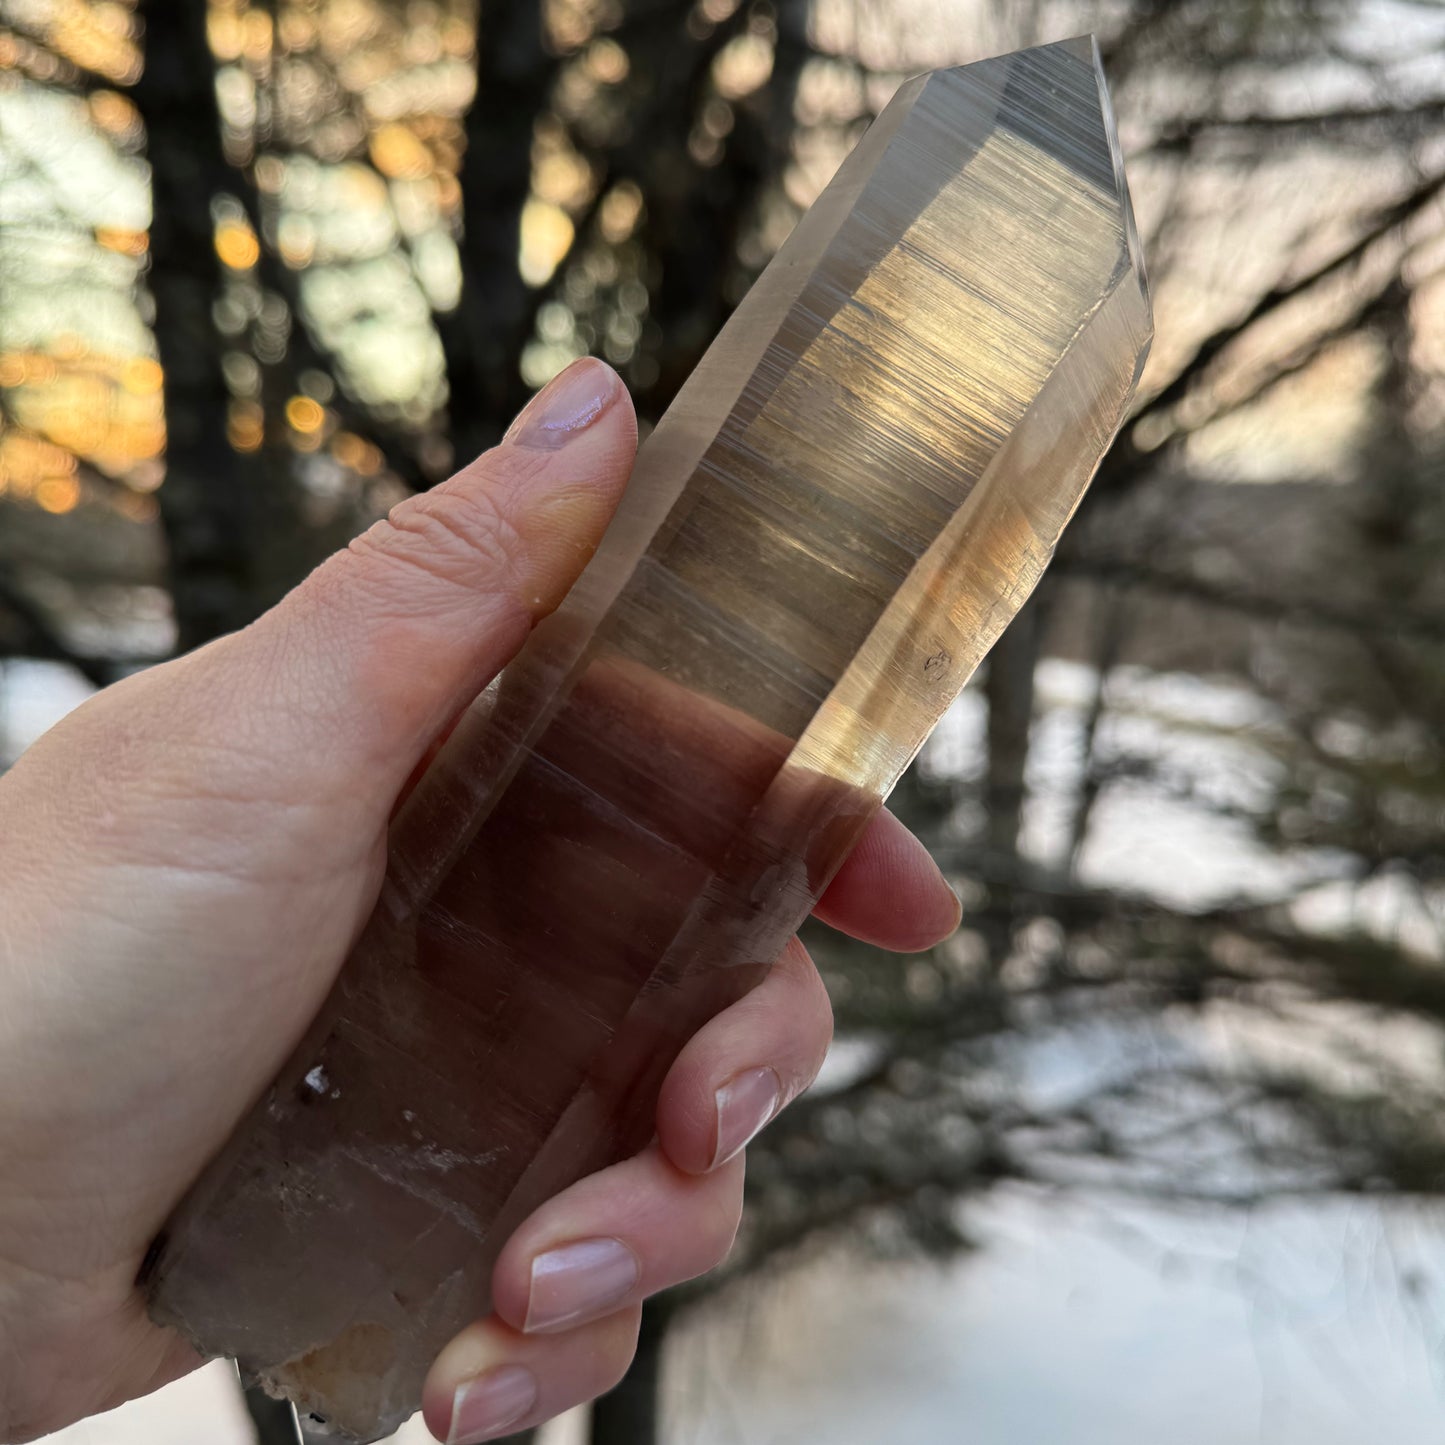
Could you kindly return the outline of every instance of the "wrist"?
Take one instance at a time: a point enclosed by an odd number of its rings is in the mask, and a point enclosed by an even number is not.
[[[28,1408],[20,1398],[20,1380],[25,1367],[25,1347],[21,1335],[20,1322],[26,1319],[29,1303],[21,1290],[17,1272],[0,1254],[0,1445],[10,1445],[33,1438],[36,1432],[29,1427],[25,1418]]]
[[[93,1342],[87,1339],[86,1321],[91,1317],[94,1289],[89,1280],[52,1278],[24,1261],[34,1256],[36,1239],[0,1227],[0,1445],[15,1445],[42,1437],[102,1408],[88,1385],[98,1374]],[[0,1174],[9,1174],[1,1163]]]

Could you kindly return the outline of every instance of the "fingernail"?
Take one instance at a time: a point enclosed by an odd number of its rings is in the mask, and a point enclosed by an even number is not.
[[[633,1251],[620,1241],[609,1237],[575,1242],[540,1254],[533,1260],[527,1313],[523,1331],[529,1333],[559,1330],[614,1312],[628,1297],[640,1281],[640,1265]]]
[[[715,1168],[735,1156],[772,1118],[779,1108],[782,1092],[779,1077],[772,1068],[762,1067],[740,1073],[716,1092],[717,1142],[711,1167]]]
[[[527,404],[504,436],[505,443],[536,449],[557,450],[598,419],[618,394],[621,382],[611,368],[592,358],[584,358],[567,367]]]
[[[459,1385],[455,1393],[446,1445],[477,1445],[517,1422],[536,1406],[538,1395],[537,1384],[531,1370],[519,1365],[509,1364],[496,1367]]]

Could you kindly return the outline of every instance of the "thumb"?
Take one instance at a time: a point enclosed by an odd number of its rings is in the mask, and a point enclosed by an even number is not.
[[[569,367],[530,402],[501,442],[446,482],[401,503],[344,551],[331,558],[236,641],[257,647],[268,662],[267,692],[286,718],[286,740],[310,766],[334,767],[353,777],[362,770],[378,788],[400,787],[430,743],[513,655],[536,623],[558,604],[592,554],[626,484],[635,451],[637,426],[618,375],[600,361],[585,358]]]

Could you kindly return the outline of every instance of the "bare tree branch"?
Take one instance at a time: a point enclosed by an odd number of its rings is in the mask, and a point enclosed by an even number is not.
[[[1445,178],[1436,175],[1416,186],[1406,195],[1379,213],[1373,223],[1345,250],[1296,277],[1284,281],[1264,293],[1243,316],[1216,330],[1198,346],[1193,354],[1164,388],[1157,392],[1136,415],[1135,422],[1144,416],[1169,415],[1191,392],[1219,356],[1265,318],[1274,314],[1288,303],[1325,283],[1348,274],[1379,242],[1392,235],[1445,194]]]
[[[1161,569],[1134,559],[1093,557],[1071,553],[1058,558],[1052,568],[1055,577],[1083,577],[1111,586],[1173,596],[1232,611],[1256,621],[1343,632],[1368,638],[1400,638],[1432,644],[1445,643],[1445,618],[1398,607],[1363,613],[1333,603],[1323,598],[1288,598],[1259,593],[1246,594],[1191,575]]]
[[[1382,129],[1407,135],[1424,133],[1431,125],[1445,120],[1445,98],[1434,98],[1409,105],[1383,105],[1339,108],[1326,111],[1299,113],[1258,113],[1235,116],[1213,114],[1174,120],[1162,127],[1153,139],[1129,156],[1133,160],[1157,154],[1188,153],[1201,139],[1242,135],[1271,144],[1281,137],[1307,139],[1319,136],[1340,144],[1352,132],[1358,132],[1360,140],[1378,136]]]

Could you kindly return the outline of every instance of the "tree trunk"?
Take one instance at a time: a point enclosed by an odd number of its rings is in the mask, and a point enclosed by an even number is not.
[[[990,652],[984,688],[987,702],[987,771],[984,787],[986,830],[982,843],[983,878],[990,900],[979,923],[993,971],[1001,970],[1011,953],[1016,926],[1015,912],[1020,870],[1019,845],[1034,695],[1034,681],[1041,637],[1039,598],[1028,601]]]
[[[228,394],[221,368],[222,344],[211,319],[223,276],[214,245],[211,201],[233,179],[223,155],[204,5],[150,2],[141,6],[145,24],[146,65],[131,94],[145,124],[152,179],[149,286],[155,306],[154,332],[164,373],[167,435],[166,478],[158,497],[169,548],[171,589],[181,652],[247,623],[253,614],[248,520],[251,467],[227,444],[225,428]]]
[[[1088,835],[1093,812],[1102,789],[1101,768],[1095,752],[1099,730],[1106,711],[1108,682],[1128,637],[1130,613],[1127,596],[1121,588],[1105,583],[1096,590],[1093,603],[1095,615],[1092,621],[1094,681],[1082,727],[1080,749],[1081,773],[1066,835],[1066,841],[1058,866],[1059,872],[1077,882],[1079,864]]]
[[[710,102],[712,65],[730,39],[747,31],[747,6],[698,35],[689,28],[689,5],[671,6],[654,18],[654,7],[635,2],[628,9],[636,32],[628,53],[635,74],[643,78],[647,101],[638,116],[629,142],[609,159],[616,176],[628,175],[640,185],[647,203],[639,238],[650,254],[649,319],[660,331],[657,378],[638,399],[643,413],[658,417],[695,368],[739,298],[738,236],[750,220],[764,181],[789,147],[794,90],[802,64],[795,1],[785,12],[789,25],[768,90],[731,106],[732,125],[715,160],[699,161],[690,142]]]
[[[1034,675],[1038,659],[1040,610],[1036,598],[1025,605],[990,652],[985,687],[988,708],[987,731],[988,767],[985,798],[988,820],[986,846],[991,870],[1010,870],[1016,861],[1025,792],[1025,777],[1034,695]]]
[[[531,320],[531,295],[517,268],[521,218],[531,187],[531,155],[535,120],[545,109],[555,61],[544,48],[540,5],[534,0],[500,0],[482,9],[479,26],[477,92],[466,120],[466,148],[460,176],[463,197],[462,294],[457,310],[438,319],[448,373],[450,430],[457,464],[463,464],[496,441],[528,394],[517,366]]]
[[[659,1438],[658,1413],[663,1344],[671,1311],[660,1301],[655,1299],[644,1305],[636,1354],[627,1373],[615,1389],[593,1404],[590,1445],[655,1445]]]

